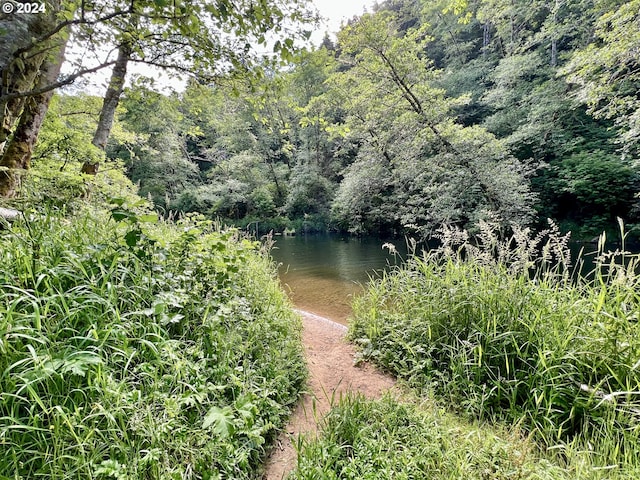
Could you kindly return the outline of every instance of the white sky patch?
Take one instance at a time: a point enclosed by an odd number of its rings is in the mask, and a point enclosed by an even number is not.
[[[314,32],[312,39],[313,43],[317,45],[321,42],[326,31],[334,38],[336,33],[340,30],[341,23],[345,22],[355,16],[359,16],[366,11],[371,13],[376,0],[312,0],[322,16],[326,18],[325,22],[318,31]]]

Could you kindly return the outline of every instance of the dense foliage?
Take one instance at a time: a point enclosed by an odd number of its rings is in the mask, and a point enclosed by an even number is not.
[[[475,425],[464,422],[428,403],[418,406],[406,400],[400,404],[395,398],[388,397],[378,401],[368,401],[361,397],[348,396],[337,403],[324,421],[321,437],[303,440],[299,446],[298,467],[288,478],[292,480],[317,479],[390,480],[426,478],[434,480],[455,479],[485,479],[560,480],[574,478],[562,469],[536,457],[535,448],[529,443],[515,435],[509,435],[487,425]]]
[[[305,374],[299,336],[299,323],[274,279],[272,268],[253,242],[239,238],[233,231],[217,231],[210,222],[187,219],[176,225],[150,223],[157,215],[136,211],[119,199],[112,204],[111,213],[100,210],[64,218],[52,211],[15,224],[0,234],[3,262],[0,268],[0,478],[255,478],[265,451],[298,396]]]
[[[355,233],[414,233],[427,238],[445,224],[481,233],[473,242],[457,228],[442,230],[442,248],[382,277],[356,302],[351,334],[366,357],[473,418],[516,424],[567,470],[539,461],[500,438],[415,407],[347,398],[328,416],[324,438],[302,443],[298,478],[409,478],[413,476],[499,478],[638,478],[639,403],[638,260],[624,255],[620,267],[603,255],[591,276],[569,275],[565,237],[551,230],[552,243],[530,238],[526,225],[541,228],[548,217],[586,238],[613,227],[618,216],[634,229],[639,218],[640,60],[639,1],[387,0],[342,27],[335,44],[328,36],[318,50],[300,51],[294,47],[311,15],[304,0],[118,1],[104,3],[47,0],[46,15],[1,15],[0,192],[26,213],[0,231],[0,478],[255,478],[269,442],[299,394],[305,375],[298,324],[256,243],[212,226],[212,218],[258,231],[335,229]],[[127,63],[136,61],[194,75],[178,93],[159,93],[151,81],[136,78],[124,89]],[[51,98],[54,88],[108,65],[115,65],[105,99],[67,92]],[[118,55],[87,64],[95,55],[76,55],[73,75],[59,75],[66,47],[80,40],[94,54],[108,44]],[[137,207],[131,181],[165,219],[200,213],[174,224],[154,223],[157,216]],[[288,67],[252,48],[268,46]],[[231,74],[253,67],[253,77]]]
[[[444,221],[474,230],[482,219],[500,223],[506,231],[514,223],[542,228],[551,217],[579,237],[591,238],[604,230],[615,231],[616,217],[624,218],[631,231],[638,219],[637,112],[637,2],[492,2],[386,0],[372,12],[343,25],[335,44],[327,37],[320,48],[294,54],[290,68],[242,80],[219,77],[214,84],[191,80],[183,91],[168,95],[158,93],[141,80],[125,90],[117,117],[119,127],[107,146],[108,156],[125,161],[130,177],[161,211],[197,212],[243,226],[257,223],[262,230],[292,228],[311,230],[332,228],[356,233],[413,232],[428,236]],[[66,96],[61,105],[78,101]]]
[[[0,17],[0,33],[3,43],[0,53],[0,156],[0,197],[15,197],[22,177],[31,168],[31,158],[54,90],[105,68],[111,68],[111,73],[90,142],[103,153],[105,149],[131,64],[142,64],[156,71],[162,70],[196,77],[201,81],[224,75],[232,76],[250,70],[259,73],[264,69],[291,58],[297,42],[307,40],[311,34],[309,27],[314,24],[315,14],[306,0],[218,0],[214,1],[114,0],[99,3],[69,0],[44,0],[39,3],[8,2]],[[83,163],[83,173],[94,174],[99,163],[90,158]]]
[[[474,417],[499,420],[524,428],[542,445],[563,458],[595,469],[608,468],[607,478],[635,478],[639,472],[637,449],[640,433],[638,423],[640,376],[637,369],[640,350],[638,331],[638,257],[603,254],[588,278],[567,268],[566,239],[551,230],[549,242],[541,246],[541,236],[531,240],[525,231],[517,231],[513,238],[501,243],[487,225],[480,238],[471,243],[464,233],[452,229],[442,233],[443,248],[410,260],[406,267],[392,272],[373,284],[354,304],[355,314],[350,334],[364,355],[423,391],[432,391],[445,402]]]

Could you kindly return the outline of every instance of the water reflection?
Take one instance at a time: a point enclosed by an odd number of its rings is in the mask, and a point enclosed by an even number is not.
[[[354,296],[360,294],[371,277],[375,277],[382,271],[402,261],[406,256],[407,249],[404,239],[396,239],[391,241],[400,252],[400,257],[395,257],[381,246],[388,241],[376,238],[355,238],[319,235],[315,236],[277,237],[275,247],[271,252],[275,262],[280,263],[279,274],[281,281],[297,308],[317,314],[345,324],[351,313],[350,302]],[[580,249],[584,249],[580,271],[587,277],[594,267],[594,255],[595,245],[570,243],[572,264],[576,264],[576,258]]]
[[[375,238],[355,238],[317,235],[312,236],[278,237],[272,255],[275,261],[280,263],[279,274],[282,283],[297,307],[345,324],[351,312],[350,303],[353,296],[359,294],[371,276],[375,276],[385,269],[402,261],[381,247],[386,241]],[[407,254],[403,239],[392,240],[404,258]]]

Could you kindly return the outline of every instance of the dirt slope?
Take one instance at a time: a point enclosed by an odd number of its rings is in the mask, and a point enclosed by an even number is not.
[[[349,391],[359,392],[370,398],[378,398],[386,391],[394,387],[395,382],[392,378],[379,372],[369,365],[353,366],[355,349],[345,342],[346,327],[314,314],[299,311],[303,318],[303,339],[310,376],[309,381],[309,393],[304,396],[294,412],[286,428],[279,438],[267,462],[263,480],[282,480],[296,465],[296,453],[292,443],[302,434],[314,435],[317,430],[317,422],[328,412],[332,397],[337,401],[342,393]]]

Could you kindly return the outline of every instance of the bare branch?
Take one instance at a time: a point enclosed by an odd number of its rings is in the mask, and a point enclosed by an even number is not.
[[[17,50],[13,54],[14,58],[26,53],[37,45],[52,37],[64,29],[64,28],[76,25],[93,25],[107,21],[121,15],[131,14],[130,10],[112,12],[111,14],[89,21],[85,19],[83,10],[80,19],[68,20],[60,23],[50,31],[35,39],[29,44]]]
[[[112,65],[116,63],[114,61],[104,63],[92,68],[81,70],[47,86],[37,89],[20,92],[15,92],[3,95],[0,95],[0,103],[8,101],[13,99],[29,97],[41,94],[58,88],[64,86],[72,84],[79,77],[96,72]]]

